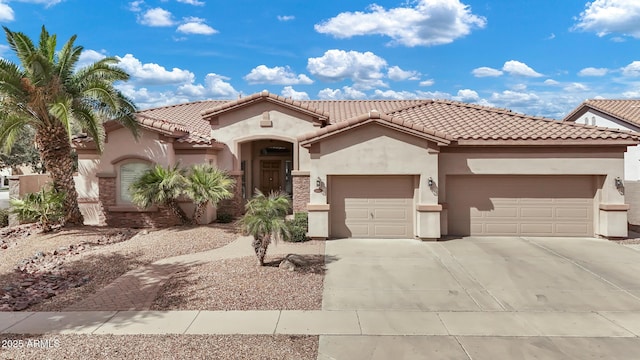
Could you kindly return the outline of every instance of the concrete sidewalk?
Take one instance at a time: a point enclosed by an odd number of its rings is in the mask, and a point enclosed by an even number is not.
[[[274,311],[105,311],[51,312],[0,312],[0,333],[9,334],[232,334],[261,334],[383,336],[483,336],[506,337],[589,337],[638,338],[640,334],[640,312],[438,312],[364,311]]]

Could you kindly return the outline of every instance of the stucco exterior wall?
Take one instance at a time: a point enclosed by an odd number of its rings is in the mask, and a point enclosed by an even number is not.
[[[329,200],[331,189],[326,186],[330,175],[412,175],[418,177],[417,193],[414,200],[416,205],[438,204],[437,194],[427,187],[427,178],[438,179],[438,154],[428,152],[430,145],[434,151],[436,146],[426,140],[375,124],[368,124],[324,140],[318,144],[312,146],[310,153],[311,158],[310,181],[315,189],[315,179],[320,178],[325,191],[320,192],[310,191],[310,206],[316,208],[309,212],[309,236],[313,238],[325,238],[329,236],[329,209],[318,211],[318,205],[327,204]],[[427,226],[434,223],[439,224],[439,212],[415,212],[415,235],[421,238],[438,238],[440,233],[438,226]]]
[[[308,153],[299,150],[297,139],[299,135],[310,132],[316,129],[311,117],[305,115],[271,103],[261,103],[245,108],[224,114],[219,117],[216,125],[212,125],[212,135],[217,141],[226,145],[226,149],[219,154],[218,161],[218,167],[229,170],[240,170],[240,158],[242,149],[241,144],[250,141],[261,139],[276,139],[290,142],[294,144],[294,151],[303,156],[293,156],[298,159],[293,168],[300,170],[308,170],[309,159]],[[266,116],[270,119],[272,125],[267,127],[261,126],[261,122]]]
[[[579,117],[575,123],[599,126],[637,132],[640,132],[640,128],[620,121],[601,113],[593,111],[587,111],[586,113]],[[625,161],[624,180],[636,181],[640,180],[640,145],[628,147],[624,156]]]

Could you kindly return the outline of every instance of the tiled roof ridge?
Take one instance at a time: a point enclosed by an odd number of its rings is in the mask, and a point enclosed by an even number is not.
[[[445,133],[427,128],[422,125],[398,117],[394,117],[380,112],[376,110],[372,110],[367,113],[339,122],[327,126],[315,131],[309,132],[298,137],[298,141],[307,141],[324,136],[335,131],[339,131],[344,129],[353,127],[369,120],[378,121],[382,120],[392,124],[439,138],[450,141],[456,140],[453,137]]]
[[[213,108],[201,111],[201,115],[204,117],[208,115],[222,111],[236,106],[240,106],[261,99],[273,99],[298,108],[309,111],[325,118],[329,118],[330,114],[313,107],[307,102],[304,103],[300,101],[274,94],[264,90],[264,91],[221,104]]]
[[[142,121],[139,120],[137,121],[143,125],[146,125],[150,127],[159,129],[167,131],[178,131],[187,133],[191,133],[187,128],[182,125],[169,121],[138,113],[136,117],[142,119]]]
[[[198,104],[212,102],[220,101],[221,102],[225,102],[234,101],[230,99],[218,99],[220,100],[213,99],[209,99],[207,100],[199,100],[186,102],[175,104],[165,105],[153,107],[142,110],[138,110],[138,114],[146,112],[157,111],[157,110],[174,108],[195,105],[193,104]]]
[[[421,99],[419,103],[406,105],[392,110],[385,113],[386,115],[390,115],[399,112],[419,107],[429,104],[433,103],[435,100],[431,99]],[[399,101],[404,101],[402,100],[396,100]]]

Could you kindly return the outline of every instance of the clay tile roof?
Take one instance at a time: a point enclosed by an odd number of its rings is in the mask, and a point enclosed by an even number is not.
[[[547,118],[523,115],[506,110],[445,100],[435,100],[425,104],[411,107],[389,113],[388,115],[401,118],[428,128],[448,134],[460,142],[467,140],[523,142],[530,140],[584,140],[588,139],[601,140],[624,139],[633,142],[639,137],[632,133],[624,131],[597,127],[559,121]]]
[[[591,99],[586,101],[565,117],[564,121],[574,121],[587,110],[590,108],[621,120],[636,126],[640,126],[640,99],[630,100],[606,99]]]
[[[253,103],[257,101],[264,101],[264,100],[276,102],[282,105],[288,105],[309,114],[322,120],[328,119],[329,114],[312,107],[307,103],[280,96],[264,91],[263,92],[254,94],[250,96],[227,102],[216,107],[201,111],[200,114],[203,118],[208,118],[217,115],[226,111]]]

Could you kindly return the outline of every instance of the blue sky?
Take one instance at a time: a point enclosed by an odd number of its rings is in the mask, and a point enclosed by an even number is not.
[[[250,1],[172,0],[115,1],[61,0],[0,0],[0,23],[13,31],[21,31],[37,39],[42,24],[58,36],[60,44],[74,34],[78,35],[77,44],[84,46],[83,64],[107,55],[121,58],[120,65],[132,75],[131,81],[118,85],[141,109],[202,99],[232,99],[264,90],[295,99],[443,98],[505,108],[529,114],[561,118],[587,98],[640,98],[640,0],[434,0],[400,1],[330,0],[320,1],[298,0]],[[0,43],[0,56],[15,61],[3,37]]]

